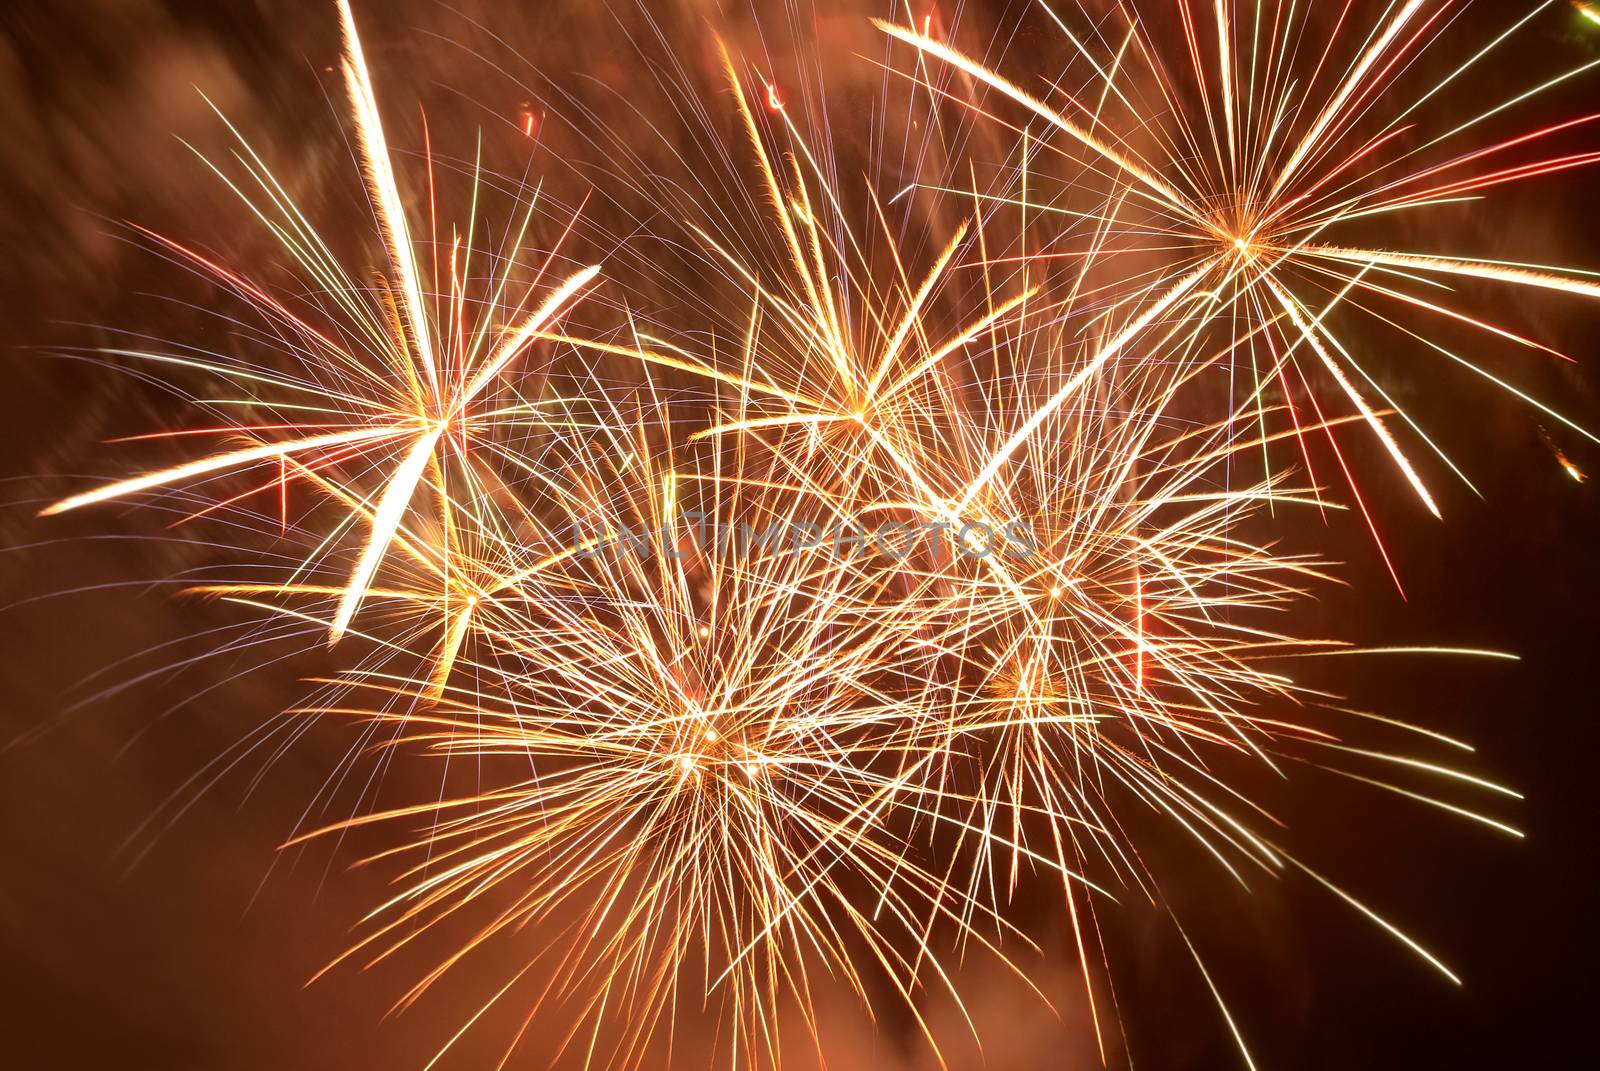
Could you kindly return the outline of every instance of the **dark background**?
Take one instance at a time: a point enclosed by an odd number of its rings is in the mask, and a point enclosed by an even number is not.
[[[9,480],[0,519],[0,583],[6,596],[0,758],[0,1063],[18,1068],[420,1068],[470,999],[447,991],[401,1016],[384,1016],[404,978],[345,969],[303,989],[383,887],[381,875],[346,871],[340,859],[275,855],[349,740],[331,726],[272,760],[236,745],[294,697],[296,670],[240,677],[245,661],[208,661],[135,679],[205,651],[205,632],[233,624],[225,608],[177,602],[157,583],[204,560],[205,548],[116,509],[44,522],[32,515],[75,474],[118,470],[101,440],[173,423],[175,407],[159,393],[64,353],[105,343],[104,324],[175,338],[196,326],[181,306],[148,295],[205,301],[199,284],[129,241],[122,218],[247,259],[263,248],[232,197],[173,137],[219,152],[225,132],[194,89],[199,86],[310,202],[357,211],[361,194],[340,129],[332,4],[88,0],[7,5],[0,20],[0,322],[6,346],[0,444]],[[1597,700],[1597,484],[1570,481],[1553,453],[1600,474],[1600,451],[1472,379],[1400,352],[1385,377],[1480,487],[1482,498],[1431,470],[1447,523],[1426,518],[1373,454],[1357,455],[1406,590],[1402,599],[1358,530],[1337,522],[1325,534],[1351,585],[1323,592],[1300,631],[1378,644],[1442,644],[1516,651],[1520,663],[1356,658],[1307,671],[1361,705],[1472,740],[1471,769],[1525,791],[1527,800],[1493,812],[1528,832],[1519,842],[1314,774],[1283,804],[1300,852],[1437,951],[1467,982],[1458,990],[1305,879],[1258,883],[1247,899],[1218,882],[1177,883],[1168,894],[1226,994],[1260,1067],[1312,1068],[1587,1066],[1600,1061],[1595,1033]],[[547,73],[604,67],[619,25],[639,27],[637,15],[577,4],[408,3],[357,5],[387,113],[411,114],[420,100],[461,150],[469,123],[492,139],[515,129],[527,90],[493,68],[511,52],[537,57]],[[1239,1058],[1178,936],[1133,908],[1113,924],[1119,1000],[1137,1067],[1232,1067]],[[1600,268],[1592,172],[1515,189],[1453,217],[1450,248]],[[1061,962],[1042,968],[1043,988],[1062,995],[1061,1019],[974,973],[974,1009],[995,1071],[1096,1063]],[[1573,368],[1518,355],[1519,382],[1589,427],[1600,427],[1593,304],[1493,290],[1483,296],[1505,318],[1579,359]],[[1561,4],[1486,76],[1519,86],[1597,54],[1597,42]],[[840,1003],[837,1066],[933,1066],[894,1021],[874,1033]],[[1533,104],[1532,115],[1567,116],[1596,100],[1593,79]],[[1503,25],[1503,4],[1470,8],[1461,27]],[[671,5],[685,26],[719,13],[707,3]],[[959,1043],[948,1054],[958,1068],[981,1066]],[[435,33],[469,44],[442,49]]]

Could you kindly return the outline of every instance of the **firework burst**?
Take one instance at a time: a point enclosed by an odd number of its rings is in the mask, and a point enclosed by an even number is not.
[[[240,494],[221,497],[210,509],[274,491],[284,502],[291,482],[312,474],[351,510],[341,528],[357,523],[367,529],[329,627],[330,643],[343,636],[430,473],[439,509],[448,512],[451,494],[470,500],[484,496],[471,452],[488,430],[549,420],[562,399],[529,400],[511,380],[515,365],[596,277],[599,266],[584,267],[546,288],[543,277],[555,264],[553,252],[524,288],[508,290],[538,199],[532,198],[499,269],[481,297],[468,298],[474,252],[472,231],[452,236],[442,284],[425,300],[420,265],[356,28],[349,6],[340,2],[346,49],[343,66],[372,206],[388,256],[390,273],[363,287],[334,259],[329,245],[245,142],[236,154],[249,185],[232,185],[306,276],[309,292],[324,295],[319,308],[298,310],[245,276],[171,239],[150,235],[162,248],[192,264],[254,306],[294,368],[282,370],[226,354],[168,354],[118,350],[115,356],[181,366],[220,378],[240,393],[201,401],[201,407],[221,418],[219,424],[166,435],[243,438],[246,445],[86,491],[46,508],[50,514],[247,470],[270,470],[272,479]],[[242,407],[267,415],[259,424],[237,419]]]
[[[536,253],[537,186],[498,249],[481,249],[477,213],[441,237],[430,149],[425,217],[398,177],[350,6],[342,0],[343,73],[384,270],[362,283],[242,139],[230,183],[280,243],[307,294],[290,297],[169,237],[149,238],[247,304],[264,325],[244,354],[119,349],[120,357],[214,377],[229,389],[196,402],[211,421],[158,437],[229,445],[58,501],[46,513],[159,495],[191,517],[266,498],[306,553],[263,578],[260,568],[190,589],[324,629],[380,653],[326,678],[294,716],[359,720],[384,769],[398,752],[442,759],[471,784],[380,810],[361,804],[288,842],[388,837],[362,859],[396,881],[336,963],[381,964],[437,947],[399,1007],[508,947],[514,962],[434,1059],[485,1018],[514,1008],[501,1066],[525,1050],[536,1020],[560,1017],[554,1056],[593,1066],[650,1067],[672,1058],[684,1020],[708,1017],[729,1067],[779,1066],[796,1016],[821,1059],[820,990],[841,983],[873,1013],[891,1000],[940,1051],[925,1000],[942,990],[968,1022],[959,964],[980,949],[1031,988],[1018,959],[1042,950],[1010,907],[1038,876],[1062,894],[1103,1060],[1113,1057],[1101,908],[1126,892],[1159,904],[1165,863],[1138,833],[1148,813],[1234,877],[1303,870],[1453,980],[1432,952],[1292,855],[1249,778],[1307,763],[1514,835],[1512,827],[1430,786],[1514,792],[1369,731],[1461,749],[1457,740],[1340,705],[1294,677],[1292,660],[1350,648],[1296,635],[1290,612],[1331,576],[1332,564],[1286,535],[1297,512],[1339,510],[1305,442],[1347,424],[1369,428],[1429,510],[1439,508],[1391,425],[1400,409],[1362,362],[1375,323],[1494,378],[1433,337],[1439,320],[1524,348],[1548,349],[1489,318],[1441,279],[1600,297],[1582,272],[1381,247],[1361,238],[1362,221],[1412,215],[1600,160],[1600,153],[1546,150],[1596,115],[1465,146],[1522,96],[1433,135],[1412,124],[1548,4],[1407,98],[1408,79],[1443,42],[1453,4],[1397,1],[1366,26],[1352,3],[1330,14],[1330,34],[1297,7],[1178,4],[1180,53],[1127,3],[1087,31],[1050,11],[1088,88],[1026,87],[921,27],[879,26],[918,54],[906,83],[1005,131],[1010,112],[1027,116],[1018,158],[990,187],[917,171],[909,185],[960,198],[965,219],[922,236],[868,180],[858,203],[783,91],[718,43],[735,138],[710,150],[740,164],[763,231],[746,242],[684,220],[685,244],[719,275],[677,309],[644,317],[622,277],[610,334],[564,324],[601,276],[561,253],[585,224],[574,212]],[[290,488],[317,504],[291,525]],[[886,548],[883,528],[928,537]],[[1221,405],[1199,386],[1228,376]],[[1242,1033],[1211,985],[1247,1062]],[[944,138],[933,104],[925,138]]]
[[[1152,357],[1140,338],[1152,325],[1180,318],[1191,335],[1205,331],[1229,342],[1245,392],[1280,396],[1294,425],[1322,423],[1340,408],[1360,416],[1429,512],[1440,513],[1420,471],[1394,432],[1395,419],[1439,452],[1385,386],[1392,334],[1495,383],[1586,437],[1589,433],[1449,344],[1448,326],[1462,326],[1491,341],[1565,357],[1488,316],[1453,286],[1501,285],[1600,298],[1594,273],[1459,254],[1385,248],[1375,244],[1411,221],[1481,198],[1496,189],[1600,162],[1593,149],[1551,149],[1589,130],[1599,115],[1585,114],[1545,125],[1509,127],[1523,104],[1595,67],[1587,62],[1463,115],[1460,91],[1510,39],[1556,5],[1537,3],[1463,60],[1439,58],[1462,4],[1413,0],[1372,9],[1351,5],[1191,4],[1176,7],[1177,25],[1130,2],[1110,4],[1104,21],[1076,26],[1069,11],[1040,6],[1063,40],[1065,72],[1025,85],[919,29],[879,22],[882,31],[962,76],[949,88],[915,69],[924,84],[1004,125],[1019,116],[1023,163],[982,197],[1015,207],[1030,227],[1087,218],[1106,232],[1109,249],[1133,259],[1106,314],[1130,321],[1099,348],[1095,364]],[[1048,196],[1051,159],[1059,159],[1070,184],[1110,183],[1103,207],[1084,212]],[[1034,410],[994,459],[998,465],[1084,382],[1073,378]],[[1038,251],[1043,261],[1083,255],[1048,239]],[[1068,90],[1081,70],[1084,89]]]

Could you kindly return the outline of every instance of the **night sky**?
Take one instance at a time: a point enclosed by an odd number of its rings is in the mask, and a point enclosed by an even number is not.
[[[228,606],[176,598],[172,581],[212,562],[207,533],[165,529],[159,517],[117,507],[39,520],[41,504],[134,464],[104,440],[182,423],[178,397],[81,357],[119,329],[171,340],[217,330],[191,310],[218,295],[138,241],[128,222],[227,254],[231,263],[270,263],[270,242],[179,140],[224,153],[228,135],[198,87],[318,212],[369,224],[340,113],[337,25],[331,1],[15,0],[0,12],[0,322],[6,342],[0,571],[5,647],[0,739],[0,1065],[19,1068],[419,1068],[474,1006],[471,987],[447,984],[401,1015],[386,1012],[413,979],[406,966],[337,970],[306,987],[387,887],[383,872],[349,869],[354,851],[278,851],[351,744],[348,725],[315,723],[292,748],[244,748],[330,659],[286,644],[263,670],[243,656],[202,657],[238,623]],[[1600,734],[1596,679],[1600,449],[1477,379],[1403,348],[1383,355],[1384,379],[1478,487],[1480,498],[1434,461],[1428,471],[1446,520],[1428,518],[1372,443],[1351,443],[1405,592],[1402,597],[1357,521],[1338,517],[1310,535],[1343,565],[1343,581],[1297,611],[1296,629],[1376,645],[1441,645],[1514,651],[1521,662],[1404,658],[1330,659],[1305,667],[1306,678],[1370,708],[1472,741],[1471,768],[1527,795],[1494,813],[1528,833],[1520,842],[1310,769],[1263,789],[1305,856],[1435,949],[1466,981],[1458,990],[1305,878],[1257,879],[1246,896],[1196,854],[1164,893],[1199,944],[1261,1068],[1501,1068],[1600,1064],[1593,1024]],[[710,64],[702,27],[716,21],[739,47],[767,49],[778,71],[823,54],[832,91],[846,102],[881,75],[861,57],[864,6],[808,0],[786,5],[674,0],[644,19],[626,2],[368,2],[356,5],[395,144],[418,145],[423,112],[438,152],[469,160],[481,129],[487,166],[503,174],[547,171],[554,203],[574,206],[606,173],[594,120],[575,107],[625,99],[651,116],[659,84],[632,66],[624,37],[686,39],[685,66]],[[1133,900],[1105,916],[1133,1067],[1242,1067],[1235,1047],[1179,936],[1157,910]],[[987,1060],[950,1028],[950,1066],[1004,1071],[1097,1066],[1058,902],[1042,892],[1017,907],[1056,950],[1030,965],[1059,1018],[974,960],[963,972]],[[1504,190],[1445,216],[1452,248],[1600,270],[1594,169]],[[1600,306],[1485,287],[1480,307],[1577,359],[1499,350],[1484,358],[1585,426],[1600,429]],[[874,1029],[843,990],[819,997],[832,1068],[934,1068],[910,1022],[889,1013]],[[1600,39],[1560,5],[1482,77],[1511,90],[1600,55]],[[1529,123],[1584,113],[1600,97],[1593,75],[1531,104]],[[1462,15],[1463,40],[1480,41],[1509,18],[1500,0],[1483,0]],[[492,1067],[503,1035],[487,1029],[440,1066]],[[647,220],[641,206],[600,200],[612,240]],[[1012,25],[1024,5],[965,4],[971,25]],[[788,8],[824,10],[794,59]],[[393,791],[437,777],[426,762],[396,761]],[[531,111],[547,129],[533,159],[517,127]],[[674,1066],[706,1066],[692,1033]],[[1558,465],[1557,452],[1598,479],[1577,484]],[[1015,39],[1021,54],[1044,47],[1036,29]],[[536,1042],[515,1066],[542,1067]]]

